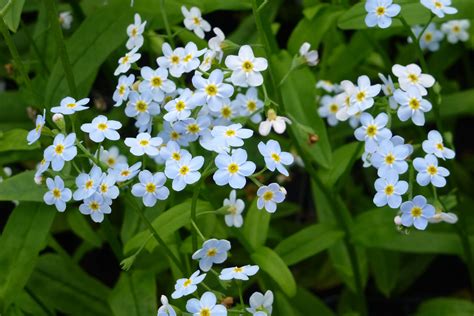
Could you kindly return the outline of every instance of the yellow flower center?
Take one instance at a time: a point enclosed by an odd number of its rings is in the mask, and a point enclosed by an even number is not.
[[[419,77],[415,74],[410,74],[409,73],[408,78],[412,83],[417,83],[419,79]]]
[[[171,63],[174,64],[179,64],[180,60],[179,56],[175,55],[172,55],[171,58]]]
[[[89,204],[89,208],[93,211],[98,211],[100,207],[99,203],[98,203],[95,201],[94,201]]]
[[[277,114],[273,109],[269,109],[271,110],[268,110],[267,115],[268,120],[272,121],[276,120],[277,116]]]
[[[58,188],[54,188],[52,191],[52,193],[54,197],[54,198],[59,199],[61,196],[61,192]]]
[[[356,97],[357,101],[361,102],[365,99],[366,95],[365,91],[361,91],[357,93]]]
[[[108,186],[106,184],[102,184],[101,183],[100,190],[102,193],[106,193],[108,190]]]
[[[145,187],[146,191],[149,193],[154,193],[156,189],[156,185],[153,183],[147,183]]]
[[[242,68],[244,72],[251,72],[253,70],[253,66],[254,67],[252,62],[250,61],[245,61],[244,63],[243,61]]]
[[[189,124],[187,127],[188,132],[193,133],[191,134],[195,134],[199,132],[200,130],[199,125],[195,124]]]
[[[462,30],[461,29],[458,25],[455,25],[452,29],[452,30],[454,33],[458,33]]]
[[[177,152],[175,152],[171,154],[172,159],[173,159],[177,161],[179,161],[181,159],[181,155]]]
[[[148,105],[145,101],[141,100],[140,100],[138,101],[137,101],[135,105],[135,109],[139,112],[142,113],[146,111],[147,111]]]
[[[338,105],[336,104],[331,104],[329,107],[330,112],[335,114],[336,113],[338,112]]]
[[[380,6],[376,8],[376,13],[379,17],[380,16],[384,15],[386,10],[385,7],[381,6]]]
[[[272,152],[271,157],[275,162],[280,162],[281,158],[280,157],[277,153],[273,153]]]
[[[394,192],[394,186],[392,185],[387,185],[384,190],[385,194],[389,196],[393,194]]]
[[[106,162],[108,166],[114,166],[116,162],[116,160],[114,158],[110,157],[109,157]]]
[[[185,62],[189,62],[192,58],[193,56],[191,54],[189,54],[187,55],[183,58],[184,63]]]
[[[59,155],[63,153],[64,149],[64,145],[60,144],[59,144],[55,146],[55,153]]]
[[[420,103],[418,99],[414,98],[410,99],[409,103],[409,107],[414,110],[418,110],[420,106]]]
[[[201,308],[200,315],[198,316],[210,316],[211,314],[210,310],[207,308],[203,308],[202,310]]]
[[[443,4],[439,1],[435,1],[435,3],[434,4],[437,9],[439,9],[443,7]]]
[[[374,137],[377,133],[377,126],[375,125],[369,125],[367,128],[366,134],[370,137]]]
[[[133,28],[131,32],[131,36],[134,37],[138,34],[138,30],[135,28]]]
[[[149,141],[144,139],[140,141],[139,144],[144,147],[149,145]]]
[[[216,248],[212,248],[207,251],[207,256],[210,257],[215,257],[213,256],[217,255],[217,250]]]
[[[76,103],[70,103],[65,106],[68,108],[75,108],[76,107]]]
[[[221,110],[221,115],[225,118],[227,118],[231,117],[232,111],[230,107],[226,105],[227,106],[223,106],[223,108]]]
[[[228,165],[228,169],[229,173],[234,174],[238,172],[239,171],[239,167],[236,163],[232,163]]]
[[[437,167],[433,165],[429,165],[427,168],[427,172],[432,176],[437,174]]]
[[[124,170],[121,172],[121,176],[126,177],[130,175],[130,171],[128,170]]]
[[[426,42],[428,42],[432,41],[433,38],[433,34],[431,33],[426,33],[424,36]]]
[[[41,124],[37,124],[35,129],[37,133],[42,127],[42,125]]]
[[[230,214],[235,215],[237,212],[237,208],[233,205],[232,205],[228,207],[228,211]]]
[[[208,84],[210,85],[207,85],[205,89],[206,93],[210,96],[215,96],[218,92],[217,86],[213,84]]]
[[[93,187],[94,183],[94,181],[90,179],[91,180],[87,180],[85,184],[85,188],[89,190],[90,189]]]
[[[272,199],[274,195],[273,191],[267,191],[262,195],[264,196],[262,196],[265,201],[269,201],[272,200]]]
[[[420,207],[417,206],[413,207],[410,211],[411,215],[413,216],[411,217],[417,218],[421,216],[422,214],[422,209]]]
[[[181,100],[180,100],[178,101],[177,101],[175,106],[176,110],[180,112],[184,110],[186,107],[185,103]]]
[[[196,17],[193,18],[193,23],[196,25],[200,25],[200,18]]]
[[[182,175],[186,175],[190,170],[188,166],[183,166],[179,169],[179,173]]]
[[[236,134],[235,130],[230,129],[226,131],[225,134],[227,137],[232,137],[236,135]]]
[[[443,143],[437,143],[436,146],[437,149],[441,151],[444,150],[444,146]]]
[[[120,95],[124,95],[126,90],[126,87],[123,85],[121,85],[118,90],[118,91]]]
[[[247,109],[250,111],[248,112],[252,112],[255,111],[257,106],[255,101],[248,101],[247,104]]]
[[[389,165],[393,164],[395,161],[395,157],[394,155],[390,153],[391,154],[388,154],[385,158],[385,163]]]
[[[98,129],[102,131],[106,130],[108,127],[106,123],[99,123],[97,126]]]
[[[192,284],[192,280],[191,279],[187,279],[183,284],[184,287],[187,287]]]
[[[244,270],[240,267],[234,267],[233,270],[235,273],[240,273]]]
[[[172,131],[170,135],[170,138],[173,140],[178,140],[180,138],[180,134],[178,132],[174,131]]]
[[[161,77],[156,76],[151,79],[151,83],[153,87],[160,87],[162,85],[162,81]]]
[[[122,58],[121,63],[124,64],[125,64],[129,62],[129,57],[130,56],[126,55]]]

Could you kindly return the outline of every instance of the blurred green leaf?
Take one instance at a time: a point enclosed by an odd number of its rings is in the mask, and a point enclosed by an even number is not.
[[[465,115],[474,115],[474,89],[471,89],[459,92],[442,96],[440,108],[440,113],[442,117],[449,117]]]
[[[20,129],[13,129],[0,134],[0,152],[12,151],[17,150],[31,150],[36,149],[40,147],[38,142],[37,142],[29,146],[26,139],[28,131]]]
[[[267,238],[269,226],[271,215],[263,209],[259,210],[257,207],[257,199],[254,199],[247,212],[245,218],[242,231],[247,241],[249,242],[253,249],[255,249],[264,245]]]
[[[0,309],[5,311],[8,306],[18,295],[28,280],[37,260],[38,253],[44,247],[49,231],[54,219],[56,212],[53,208],[49,207],[42,203],[22,203],[15,208],[10,216],[1,236],[0,241]]]
[[[251,256],[252,260],[275,281],[280,287],[283,292],[287,295],[291,297],[296,294],[296,283],[294,278],[291,272],[287,266],[279,255],[269,248],[265,247],[258,248]]]
[[[155,314],[157,309],[156,304],[156,284],[153,272],[145,271],[135,271],[131,272],[122,272],[119,280],[112,291],[108,300],[114,315],[117,316],[145,316]]]
[[[302,287],[298,287],[296,295],[289,300],[296,308],[302,316],[308,315],[308,308],[310,305],[311,312],[319,316],[335,316],[335,313],[328,307],[324,303],[324,302],[312,293]]]
[[[2,182],[0,182],[0,201],[10,201],[14,200],[21,201],[28,201],[41,202],[43,201],[43,197],[47,190],[44,185],[37,185],[34,181],[34,171],[26,171],[8,178]]]
[[[474,313],[474,304],[470,301],[453,298],[435,298],[422,303],[419,308],[415,316],[444,316],[448,315],[463,316],[472,316]]]
[[[100,247],[102,243],[102,240],[98,233],[93,230],[87,218],[79,212],[77,208],[71,208],[67,211],[67,221],[72,231],[78,236],[92,245],[96,247]]]
[[[0,0],[0,10],[4,8],[7,3],[11,1],[11,4],[9,8],[5,13],[3,18],[5,23],[12,32],[16,32],[18,28],[20,22],[22,10],[25,3],[25,0]]]
[[[360,157],[363,151],[363,147],[360,142],[354,142],[338,147],[333,153],[333,162],[331,168],[326,170],[321,170],[321,173],[323,180],[328,187],[334,186],[339,179],[346,173],[351,171],[350,170],[355,162],[354,157],[356,159]]]
[[[375,282],[378,289],[387,297],[389,297],[397,284],[399,278],[400,272],[400,254],[395,252],[375,249],[371,249],[368,253],[369,261],[371,267],[371,271],[374,277]]]
[[[286,238],[275,247],[275,252],[280,255],[280,256],[287,265],[292,265],[297,263],[331,247],[335,242],[341,240],[344,235],[344,232],[336,229],[333,225],[327,224],[316,224],[309,226]]]

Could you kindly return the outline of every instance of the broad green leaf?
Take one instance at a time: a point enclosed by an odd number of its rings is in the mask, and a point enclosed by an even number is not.
[[[279,291],[276,291],[275,296],[274,308],[273,314],[289,316],[300,316],[301,314],[296,311],[294,307],[283,293]]]
[[[152,225],[158,232],[161,238],[166,239],[170,237],[174,232],[183,227],[190,224],[191,220],[191,201],[190,199],[169,209],[152,221]],[[124,245],[124,253],[126,254],[142,246],[149,236],[148,230],[139,233]],[[198,200],[197,207],[197,215],[201,212],[212,211],[213,209],[210,203]],[[150,239],[147,245],[156,246],[157,242],[153,239]],[[141,206],[141,201],[137,200],[140,205]],[[126,210],[130,212],[135,210]]]
[[[279,285],[281,289],[286,295],[291,297],[296,294],[296,283],[294,278],[291,272],[285,263],[279,255],[275,252],[269,248],[265,247],[261,247],[251,254],[252,260],[275,281]]]
[[[372,249],[368,251],[369,262],[371,267],[371,271],[374,277],[375,282],[378,289],[387,297],[389,297],[397,284],[399,278],[400,272],[400,254],[395,252],[375,249]]]
[[[9,130],[15,128],[34,129],[34,123],[28,118],[26,110],[28,103],[24,101],[22,94],[18,91],[13,92],[9,91],[0,93],[0,113],[8,113],[8,115],[4,115],[0,116],[0,130],[3,131]],[[12,109],[16,109],[13,112]]]
[[[312,293],[302,287],[298,287],[296,295],[289,300],[296,308],[300,312],[302,316],[307,315],[308,311],[308,306],[310,306],[312,313],[318,316],[335,316],[335,313],[328,307],[324,303],[324,302]]]
[[[154,274],[153,272],[145,271],[134,271],[132,272],[122,272],[119,280],[112,291],[108,300],[114,316],[146,316],[156,313],[156,284]]]
[[[257,199],[254,199],[246,214],[242,231],[246,239],[252,247],[254,249],[258,248],[264,245],[267,238],[269,225],[271,217],[269,213],[264,210],[259,210],[257,207]]]
[[[35,172],[33,171],[26,171],[19,174],[13,176],[7,179],[0,183],[0,201],[13,201],[11,200],[26,201],[41,202],[43,201],[43,197],[47,190],[44,185],[37,185],[33,180]]]
[[[26,283],[36,263],[39,251],[44,247],[48,234],[56,213],[54,209],[42,203],[22,203],[13,210],[1,235],[0,242],[0,311],[5,310],[20,292]]]
[[[45,306],[39,305],[32,295],[25,290],[23,290],[16,298],[12,306],[17,306],[24,314],[29,315],[47,316],[53,314],[52,310],[45,310]]]
[[[310,226],[309,226],[286,238],[275,247],[275,252],[280,255],[280,256],[287,265],[293,265],[318,253],[326,249],[331,246],[337,241],[341,240],[344,235],[344,231],[338,230],[333,226],[328,224],[315,224]]]
[[[5,23],[12,32],[16,32],[18,28],[20,22],[22,10],[25,3],[25,0],[11,0],[11,4],[10,8],[6,11],[4,16],[3,18]],[[0,0],[0,10],[4,8],[5,6],[9,1],[10,0]]]
[[[327,169],[331,163],[331,150],[324,121],[317,114],[315,100],[316,91],[314,87],[316,82],[311,72],[306,66],[298,70],[295,70],[290,74],[279,88],[281,92],[285,106],[287,112],[294,122],[289,126],[295,133],[299,144],[308,154],[310,159],[318,163]],[[292,58],[287,52],[283,51],[278,55],[271,56],[271,67],[275,69],[276,77],[276,83],[279,84],[291,68]],[[319,141],[313,144],[308,143],[308,134],[306,126],[312,129],[319,137]],[[306,84],[299,84],[302,82]]]
[[[128,3],[121,3],[123,4],[109,5],[96,11],[85,19],[81,25],[71,37],[66,42],[66,46],[78,89],[79,97],[83,97],[87,95],[94,78],[99,68],[109,55],[119,47],[124,42],[127,37],[126,30],[127,25],[133,22],[133,15]],[[53,68],[45,93],[45,106],[51,107],[58,103],[62,98],[70,94],[65,75],[62,63],[59,59]]]
[[[67,212],[67,220],[70,227],[73,232],[78,236],[89,243],[93,246],[100,247],[102,243],[102,240],[98,233],[94,231],[91,227],[89,222],[87,218],[83,215],[76,209],[72,209]]]
[[[12,151],[19,150],[30,150],[39,148],[39,143],[35,143],[29,146],[26,139],[28,131],[20,129],[14,129],[1,133],[0,134],[0,152]]]
[[[352,235],[355,243],[361,246],[416,253],[425,253],[462,254],[462,248],[458,235],[453,232],[441,232],[430,229],[423,231],[412,230],[408,235],[400,233],[392,223],[397,211],[386,208],[380,208],[365,212],[357,217],[352,228]]]
[[[110,316],[112,312],[106,301],[110,294],[110,289],[95,279],[90,276],[71,260],[55,254],[47,254],[41,256],[29,281],[27,287],[36,294],[37,298],[47,306],[51,307],[65,314],[78,316],[87,315]]]
[[[321,174],[324,182],[328,187],[334,186],[339,179],[345,174],[350,171],[356,159],[360,157],[363,151],[363,144],[360,142],[351,142],[353,143],[346,144],[340,147],[333,152],[333,163],[331,168],[327,170],[321,170]]]
[[[415,316],[444,316],[448,315],[465,316],[472,316],[474,313],[474,304],[468,300],[464,300],[455,298],[437,298],[425,302],[421,304]]]
[[[441,116],[446,118],[455,116],[464,115],[474,115],[474,89],[467,90],[442,96],[440,108],[440,112]]]

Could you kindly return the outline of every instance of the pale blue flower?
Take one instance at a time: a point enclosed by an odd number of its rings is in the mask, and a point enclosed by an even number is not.
[[[235,86],[246,87],[251,86],[256,87],[263,84],[263,75],[260,73],[268,68],[268,62],[265,58],[259,57],[255,57],[252,48],[248,45],[244,45],[239,48],[238,56],[232,55],[227,56],[225,60],[225,65],[232,70],[231,81]]]
[[[155,205],[157,200],[166,200],[169,195],[169,189],[164,186],[166,179],[164,172],[158,172],[154,174],[147,170],[143,170],[138,175],[140,183],[134,184],[131,191],[134,196],[138,197],[142,197],[144,205],[148,207],[151,207]]]
[[[215,126],[222,125],[227,125],[232,124],[232,120],[240,115],[241,109],[240,105],[234,101],[231,102],[230,99],[226,99],[225,101],[224,99],[222,106],[219,111],[213,111],[209,109],[211,115],[212,115],[217,118],[211,125]]]
[[[204,159],[201,155],[193,158],[190,154],[186,153],[187,154],[182,155],[179,160],[171,159],[166,161],[165,174],[169,179],[173,179],[172,186],[173,190],[177,191],[181,191],[189,184],[194,184],[200,179],[201,175],[198,170],[202,167],[204,163]]]
[[[117,186],[115,185],[116,181],[116,177],[112,174],[108,174],[108,175],[103,176],[100,183],[99,184],[97,189],[100,194],[105,198],[103,199],[108,199],[112,200],[117,198],[119,194],[119,190]]]
[[[280,186],[276,183],[272,183],[267,186],[261,186],[257,191],[257,208],[260,209],[264,208],[270,213],[274,213],[277,208],[277,204],[283,202],[285,198],[285,193]]]
[[[218,277],[222,280],[232,280],[232,279],[245,281],[249,280],[249,276],[252,276],[256,274],[259,270],[259,266],[255,265],[247,265],[243,266],[239,266],[228,268],[223,269]]]
[[[198,137],[206,131],[210,125],[210,119],[206,116],[201,116],[196,119],[190,118],[180,121],[175,124],[175,130],[183,136],[185,142],[192,142],[198,139]]]
[[[226,206],[228,214],[224,216],[225,222],[228,227],[235,227],[240,228],[243,224],[243,220],[242,213],[245,207],[245,202],[241,199],[236,199],[236,191],[232,190],[230,193],[229,198],[224,199],[223,206]]]
[[[144,41],[143,32],[144,32],[147,21],[142,22],[140,15],[136,13],[134,16],[134,23],[129,25],[126,30],[129,37],[125,47],[128,49],[139,48],[143,46]]]
[[[127,100],[132,86],[135,80],[135,76],[132,74],[128,75],[130,76],[123,75],[119,77],[118,83],[114,92],[113,97],[113,101],[115,102],[114,107],[116,107],[121,106],[123,102]]]
[[[206,292],[202,295],[200,300],[193,298],[187,301],[186,306],[186,310],[194,316],[227,316],[227,308],[223,305],[217,303],[216,295],[211,292]]]
[[[401,9],[400,5],[394,4],[392,0],[367,0],[365,5],[365,9],[368,13],[365,19],[365,22],[368,27],[372,27],[377,26],[384,29],[390,27],[392,22],[392,18],[398,15]]]
[[[48,205],[55,205],[56,209],[60,212],[64,212],[66,208],[66,202],[70,201],[72,196],[72,191],[64,186],[64,181],[59,176],[55,176],[54,181],[51,177],[46,179],[46,183],[49,191],[45,193],[43,198],[44,202]]]
[[[192,256],[192,260],[198,260],[200,269],[205,272],[209,271],[212,268],[213,264],[221,264],[226,260],[228,255],[227,252],[231,249],[231,245],[229,241],[225,240],[209,239],[203,243],[202,248],[197,250]]]
[[[378,144],[382,141],[391,137],[392,133],[389,129],[385,127],[388,122],[388,117],[386,113],[379,113],[375,119],[368,113],[361,113],[361,126],[355,130],[354,134],[357,140],[361,141],[365,141],[365,152],[373,153],[377,150]]]
[[[395,109],[399,106],[393,96],[395,89],[395,87],[392,79],[390,75],[386,75],[388,76],[386,78],[383,74],[379,73],[378,75],[381,80],[383,84],[381,88],[385,96],[389,97],[389,102],[390,108]]]
[[[181,149],[180,145],[174,141],[169,141],[165,146],[161,148],[160,153],[161,158],[166,161],[167,160],[171,160],[178,161],[185,155],[190,155],[190,153],[185,149]]]
[[[44,155],[44,159],[51,162],[52,169],[55,171],[60,171],[64,166],[65,161],[71,161],[77,154],[77,149],[75,145],[74,145],[76,138],[75,132],[65,136],[61,134],[56,135],[54,139],[53,144],[49,146],[45,149]]]
[[[171,305],[170,305],[166,296],[162,295],[161,297],[161,301],[162,305],[158,310],[157,316],[175,316],[177,315],[175,311]]]
[[[184,68],[184,73],[188,73],[194,70],[199,67],[200,63],[199,57],[203,55],[207,50],[207,49],[198,50],[198,48],[196,44],[192,42],[188,42],[185,46],[184,49],[184,53],[183,51],[184,58],[182,58],[181,62]]]
[[[259,292],[254,292],[251,296],[249,300],[249,303],[250,307],[245,309],[253,315],[257,315],[260,311],[260,313],[265,313],[262,315],[268,315],[268,316],[272,314],[272,306],[274,299],[273,292],[269,290],[268,290],[263,294]]]
[[[114,72],[114,76],[116,76],[122,73],[124,73],[128,72],[131,67],[131,65],[137,61],[141,58],[141,54],[137,52],[139,48],[140,47],[135,47],[132,49],[122,57],[118,59],[118,66]]]
[[[181,11],[184,17],[183,23],[187,29],[194,32],[199,38],[204,39],[205,33],[211,31],[211,25],[207,21],[202,18],[201,11],[196,7],[192,7],[188,10],[185,6],[181,6]]]
[[[180,96],[166,103],[165,108],[168,112],[163,116],[164,120],[170,122],[174,122],[178,120],[183,120],[187,118],[191,115],[191,111],[197,106],[199,105],[196,99],[192,98],[193,92],[189,89],[185,89],[180,95]]]
[[[168,43],[164,43],[162,46],[162,50],[163,56],[158,57],[156,61],[159,66],[168,69],[171,76],[178,78],[184,73],[185,69],[184,65],[182,61],[185,57],[184,54],[184,50],[182,47],[178,47],[174,51]]]
[[[99,115],[93,119],[91,123],[86,123],[81,126],[81,130],[89,134],[89,138],[94,142],[99,143],[103,141],[107,138],[107,139],[115,141],[120,139],[120,135],[116,130],[121,128],[122,124],[120,122],[113,120],[109,120],[105,115]]]
[[[394,170],[397,174],[401,174],[405,173],[408,169],[408,163],[404,160],[406,160],[410,153],[410,148],[406,145],[394,145],[391,140],[388,139],[381,142],[378,147],[376,152],[372,156],[371,161],[373,166],[378,169],[377,176],[384,178],[388,172]]]
[[[175,290],[172,294],[171,296],[173,299],[177,299],[190,294],[194,293],[197,289],[197,284],[201,283],[207,275],[205,273],[201,275],[201,271],[197,270],[188,278],[186,278],[178,279],[175,285]]]
[[[47,160],[43,158],[37,166],[37,169],[34,176],[36,178],[40,176],[48,169],[50,165],[50,161],[47,161]]]
[[[388,204],[391,208],[395,209],[399,207],[402,202],[401,196],[407,192],[408,188],[408,183],[404,180],[399,181],[399,177],[397,173],[393,170],[389,170],[385,175],[385,177],[376,180],[374,186],[377,191],[373,199],[374,204],[379,207],[384,206]]]
[[[151,117],[160,113],[160,108],[158,104],[153,101],[153,96],[151,92],[147,91],[140,94],[134,91],[132,91],[129,96],[129,101],[125,109],[125,114],[129,117],[134,117],[140,125],[146,125],[151,121]]]
[[[469,38],[469,34],[468,30],[470,26],[470,21],[466,19],[460,20],[452,20],[442,24],[441,29],[447,37],[447,41],[452,44],[456,44],[460,41],[465,43]]]
[[[214,174],[213,178],[217,185],[222,186],[229,184],[232,188],[236,189],[240,189],[244,187],[246,183],[246,177],[252,175],[256,169],[256,165],[252,162],[247,160],[247,153],[244,149],[240,149],[240,148],[233,151],[231,155],[224,153],[219,154],[215,159],[215,163],[218,169]]]
[[[435,209],[432,205],[428,204],[426,198],[420,195],[418,195],[413,198],[413,200],[402,203],[400,208],[402,212],[401,218],[401,222],[404,226],[408,227],[415,226],[418,230],[423,230],[427,227],[428,223],[428,219],[432,218],[435,214]]]
[[[438,161],[436,157],[432,154],[428,154],[423,158],[415,158],[413,162],[413,166],[418,172],[416,179],[419,185],[426,186],[430,183],[436,187],[443,187],[446,185],[446,181],[445,177],[449,176],[450,173],[448,169],[438,166]]]
[[[94,165],[89,173],[82,173],[78,175],[75,181],[76,185],[78,189],[75,191],[73,196],[76,201],[82,200],[91,196],[96,192],[101,181],[104,175],[100,167]]]
[[[218,142],[222,143],[226,147],[240,147],[244,145],[243,139],[247,139],[253,136],[253,131],[249,129],[242,128],[242,125],[239,123],[235,124],[232,124],[228,126],[216,126],[212,129],[211,134],[214,138],[216,138]]]
[[[407,91],[410,87],[414,87],[419,90],[421,96],[427,95],[427,89],[433,86],[435,82],[434,77],[428,74],[423,74],[421,69],[418,65],[414,64],[410,64],[406,66],[396,64],[392,67],[392,71],[395,76],[397,76],[400,87],[402,90]]]
[[[262,119],[262,115],[258,112],[264,107],[263,101],[258,98],[258,91],[255,87],[250,87],[245,94],[238,93],[234,102],[240,107],[240,115],[251,118],[249,119],[254,123],[259,123]]]
[[[401,121],[406,121],[411,119],[415,125],[419,126],[423,126],[425,123],[425,118],[424,113],[430,111],[432,107],[431,103],[427,100],[423,99],[419,91],[415,87],[411,87],[405,91],[398,89],[395,91],[394,96],[395,100],[401,105],[397,111],[397,115]]]
[[[118,164],[122,164],[127,163],[127,158],[123,155],[120,154],[118,147],[114,146],[112,146],[107,150],[105,150],[101,145],[100,149],[99,156],[100,161],[107,165],[109,168],[113,168]]]
[[[44,110],[42,115],[37,115],[35,125],[35,129],[31,130],[27,135],[28,146],[29,145],[30,145],[37,141],[40,138],[42,129],[45,123],[45,114],[46,110]]]
[[[104,218],[104,214],[111,214],[111,201],[104,199],[99,193],[95,193],[90,197],[86,198],[83,203],[79,207],[80,212],[85,215],[90,215],[94,222],[98,223],[102,222]]]
[[[430,23],[421,36],[421,32],[424,30],[424,26],[418,25],[411,28],[413,32],[417,38],[420,37],[419,45],[422,50],[428,50],[432,52],[438,51],[440,47],[440,44],[444,36],[443,32],[438,30],[435,23]],[[409,43],[412,43],[413,41],[411,37],[409,37],[408,40]]]
[[[211,72],[208,79],[204,79],[201,75],[197,74],[191,79],[196,90],[193,97],[198,104],[202,104],[206,103],[212,111],[219,111],[223,104],[225,100],[231,97],[234,91],[234,89],[232,85],[223,82],[224,76],[222,70],[216,69]]]
[[[158,68],[154,70],[147,66],[142,68],[141,69],[141,75],[143,79],[139,86],[140,93],[151,92],[154,101],[159,102],[163,101],[165,94],[171,93],[176,90],[176,86],[173,81],[168,79],[168,71],[164,68]]]
[[[336,115],[339,110],[341,106],[338,102],[339,98],[328,95],[325,95],[321,98],[320,103],[320,107],[318,108],[318,112],[319,116],[327,119],[327,121],[330,126],[336,126],[339,122],[339,121],[336,116]]]
[[[147,133],[139,133],[136,138],[126,138],[124,142],[129,148],[130,146],[130,151],[133,155],[137,156],[141,156],[145,154],[152,157],[158,155],[159,153],[158,147],[162,144],[163,140],[159,137],[151,137],[151,135]]]
[[[372,85],[368,76],[363,75],[358,78],[357,85],[350,98],[351,105],[347,111],[348,115],[352,116],[359,112],[362,112],[372,107],[374,103],[374,99],[373,98],[379,94],[381,90],[381,85],[379,84]]]
[[[116,179],[117,182],[123,182],[129,180],[133,178],[137,175],[140,170],[141,166],[141,162],[138,162],[133,165],[129,167],[130,166],[126,163],[120,163],[115,166],[111,171],[109,168],[109,173],[113,174]]]
[[[180,146],[187,146],[189,142],[188,142],[186,138],[183,137],[182,133],[177,131],[176,126],[177,124],[172,125],[168,122],[166,121],[164,122],[163,123],[163,129],[159,132],[158,137],[162,138],[164,143],[168,143],[169,141],[173,141],[177,142]]]
[[[294,158],[290,153],[286,152],[282,152],[280,145],[277,141],[273,140],[269,140],[266,144],[262,142],[258,143],[258,148],[260,152],[264,158],[266,166],[270,171],[274,171],[276,168],[282,175],[289,176],[287,169],[283,166],[289,166],[294,162]]]
[[[70,115],[76,113],[74,112],[82,111],[88,109],[88,107],[84,106],[84,105],[88,104],[90,100],[89,98],[85,98],[77,101],[73,98],[71,97],[66,97],[61,100],[60,105],[61,106],[52,107],[51,110],[52,113],[60,113],[66,115]]]
[[[427,8],[431,10],[431,12],[440,18],[442,18],[447,14],[454,14],[458,12],[457,8],[451,7],[452,3],[451,0],[420,0],[421,4]]]
[[[451,149],[445,147],[443,143],[443,139],[440,133],[435,130],[433,130],[428,133],[428,139],[422,142],[422,146],[423,150],[428,154],[434,154],[435,156],[444,160],[447,159],[453,159],[455,156],[455,152]]]

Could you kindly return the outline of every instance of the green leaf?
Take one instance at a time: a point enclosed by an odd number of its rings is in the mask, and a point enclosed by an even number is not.
[[[120,278],[112,292],[108,300],[114,315],[117,316],[146,316],[156,313],[156,284],[153,272],[145,271],[135,271],[132,273],[122,272]]]
[[[286,110],[293,122],[289,127],[295,132],[299,144],[308,154],[310,159],[318,163],[327,169],[331,163],[331,150],[324,121],[320,118],[316,111],[315,99],[316,93],[314,77],[311,72],[307,67],[302,67],[301,69],[295,70],[289,75],[283,83],[280,88]],[[271,66],[275,71],[277,84],[282,80],[291,68],[292,60],[291,56],[285,50],[278,55],[271,56]],[[319,137],[319,141],[313,144],[308,143],[308,134],[305,127],[310,127]],[[299,84],[302,82],[306,84]]]
[[[400,274],[400,254],[390,251],[385,251],[376,249],[372,249],[368,252],[369,258],[369,262],[372,269],[371,269],[377,288],[387,297],[389,297],[397,284]]]
[[[353,143],[346,144],[340,147],[333,152],[333,163],[330,169],[326,170],[321,170],[322,178],[327,187],[331,187],[335,185],[338,180],[345,174],[350,171],[355,161],[351,159],[355,158],[356,159],[360,157],[363,151],[363,147],[362,143],[358,142],[351,142]]]
[[[119,47],[124,42],[127,37],[126,30],[127,25],[133,22],[133,14],[127,2],[122,4],[108,5],[94,12],[85,19],[81,25],[67,41],[66,46],[78,89],[79,97],[83,97],[87,95],[93,82],[93,80],[99,68],[109,55]],[[45,106],[50,107],[58,103],[61,99],[69,94],[69,90],[65,77],[65,73],[61,61],[58,60],[55,65],[50,76],[45,93]]]
[[[447,315],[466,316],[472,316],[474,313],[474,304],[470,301],[453,298],[437,298],[425,302],[421,304],[415,316],[443,316]]]
[[[47,190],[45,186],[37,185],[33,180],[35,172],[33,171],[26,171],[9,178],[0,183],[0,201],[10,201],[14,200],[21,201],[43,202],[43,197]]]
[[[255,249],[264,245],[267,238],[269,225],[271,217],[269,213],[264,210],[259,210],[257,207],[257,199],[254,200],[248,210],[245,218],[243,228],[242,230],[243,234],[253,249]]]
[[[18,28],[20,22],[22,10],[25,3],[25,0],[11,0],[12,1],[11,5],[7,11],[5,13],[3,18],[5,23],[12,32],[16,32]],[[4,8],[5,6],[9,1],[9,0],[1,0],[0,3],[0,10]]]
[[[251,256],[252,260],[275,281],[279,285],[281,289],[286,295],[291,297],[296,294],[296,283],[294,278],[291,272],[285,263],[282,259],[277,253],[270,249],[266,247],[261,247],[254,252]]]
[[[336,229],[333,225],[327,224],[315,224],[305,228],[286,238],[275,247],[275,252],[280,255],[280,256],[287,265],[292,265],[297,263],[331,247],[334,243],[342,239],[344,232]]]
[[[8,113],[8,115],[4,115],[0,116],[0,130],[5,131],[21,127],[21,128],[30,129],[34,128],[34,123],[28,118],[26,109],[28,105],[28,102],[25,102],[22,94],[18,91],[8,91],[0,93],[0,113]],[[13,108],[16,111],[12,111]],[[26,141],[26,135],[25,137],[25,143]]]
[[[67,221],[72,231],[78,236],[92,245],[96,247],[100,247],[102,243],[102,240],[98,233],[94,231],[91,227],[89,222],[86,217],[76,210],[78,209],[73,209],[67,212]]]
[[[52,307],[65,314],[81,316],[86,315],[110,316],[112,312],[106,301],[110,294],[110,289],[98,281],[91,277],[69,258],[64,258],[55,254],[47,254],[40,257],[34,272],[31,276],[27,286],[37,297],[44,305]]]
[[[17,150],[31,150],[39,148],[39,143],[37,142],[29,146],[26,139],[28,131],[20,129],[13,129],[0,134],[0,152],[12,151]]]
[[[443,118],[464,115],[474,115],[474,89],[467,90],[442,96],[440,108],[440,113]]]
[[[308,306],[310,306],[313,314],[320,316],[335,316],[335,314],[330,308],[325,305],[323,301],[313,294],[302,287],[298,287],[296,295],[289,300],[296,308],[301,314],[303,316],[308,314]]]
[[[411,230],[408,235],[398,232],[393,224],[393,220],[397,211],[386,208],[379,208],[365,212],[357,217],[353,226],[352,235],[355,243],[365,247],[368,247],[416,253],[451,254],[463,254],[458,235],[452,232],[439,232],[432,229],[424,231]]]
[[[15,208],[10,216],[1,236],[0,241],[0,311],[5,310],[23,288],[34,268],[39,251],[44,247],[51,226],[55,217],[56,211],[42,203],[22,203]]]
[[[170,237],[174,232],[183,227],[190,224],[191,218],[191,201],[189,198],[188,200],[169,209],[152,221],[152,225],[159,233],[161,238],[166,239]],[[139,233],[124,245],[124,253],[128,253],[142,246],[149,236],[148,230]],[[213,207],[210,203],[198,200],[196,210],[197,214],[208,211],[212,211]],[[157,243],[154,239],[150,239],[147,245],[151,247],[156,247]],[[137,200],[135,205],[141,204],[141,201]]]

